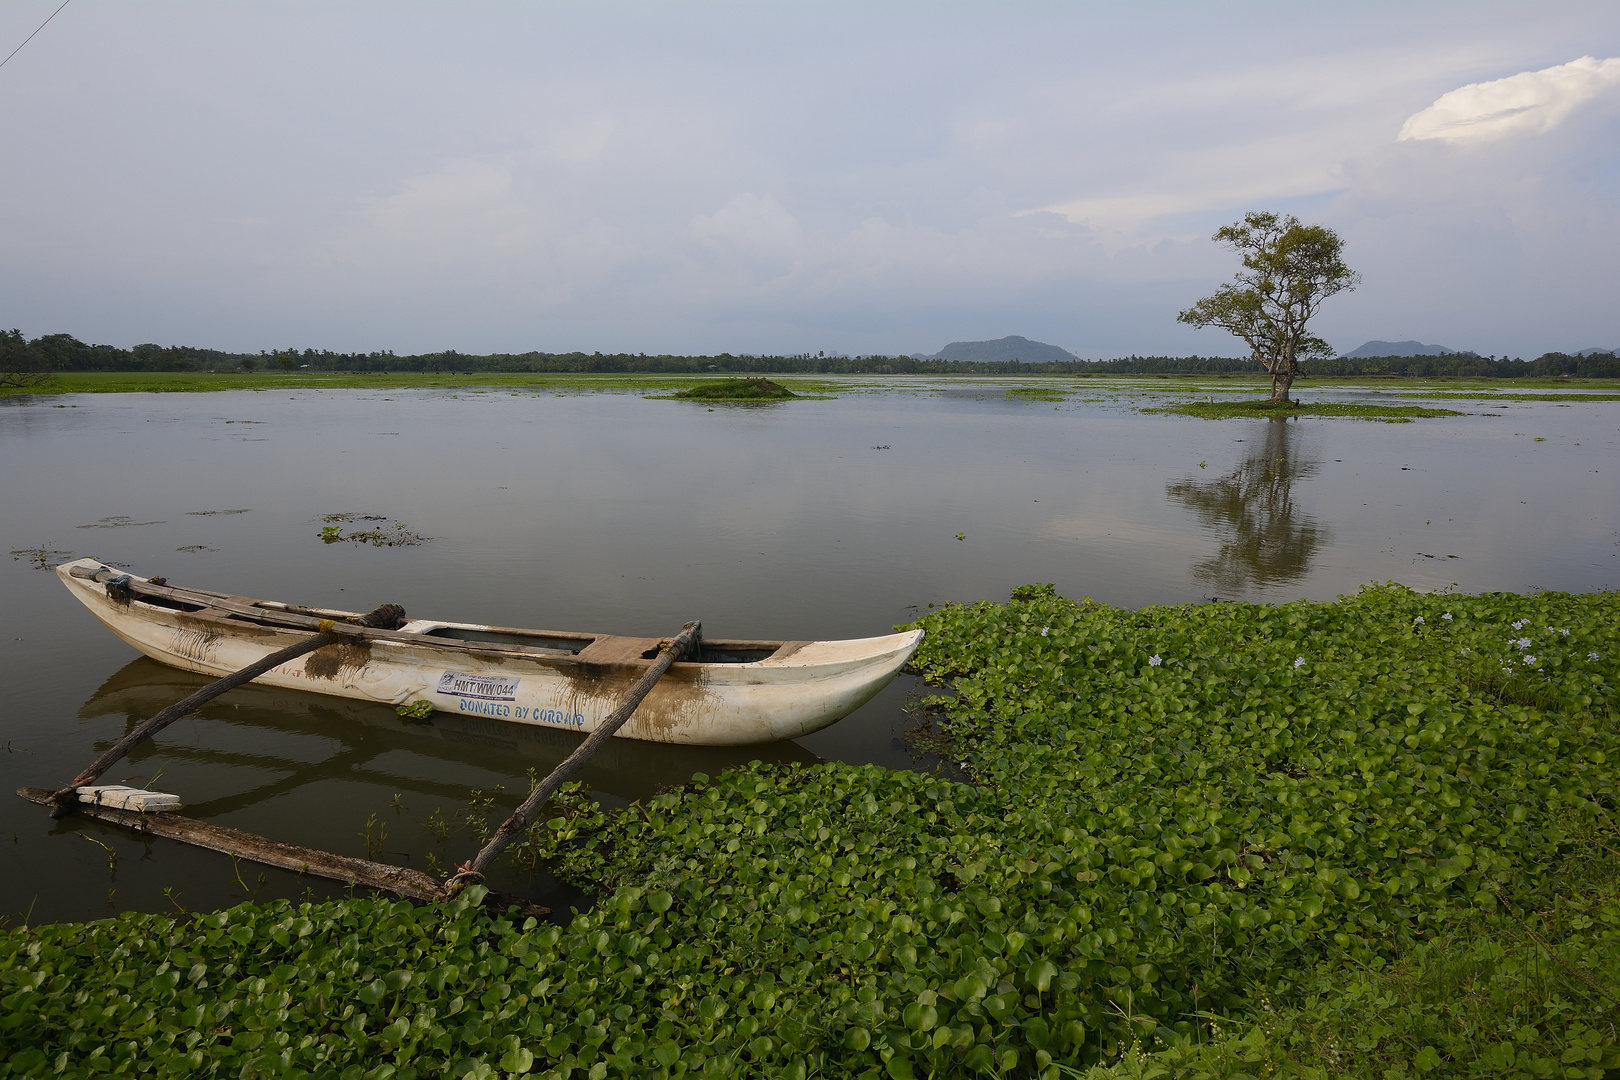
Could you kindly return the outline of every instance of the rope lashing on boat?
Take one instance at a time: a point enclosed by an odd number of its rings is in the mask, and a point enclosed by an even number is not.
[[[72,812],[79,804],[76,788],[93,783],[138,745],[175,721],[194,712],[204,704],[278,666],[324,646],[344,641],[344,635],[335,632],[336,622],[324,618],[319,624],[319,633],[269,655],[202,688],[144,721],[100,756],[70,783],[53,794],[51,817],[60,818]],[[405,611],[400,605],[386,604],[363,616],[351,620],[355,624],[374,629],[395,630],[403,623]]]
[[[116,602],[127,605],[135,596],[135,586],[130,574],[120,574],[104,579],[98,577],[100,573],[113,573],[106,567],[92,575],[90,579],[103,581],[107,596]],[[163,586],[168,583],[165,577],[155,575],[145,580],[148,585]]]
[[[370,628],[393,631],[398,629],[404,624],[406,612],[402,606],[394,604],[384,604],[367,614],[354,619],[353,623]]]
[[[446,895],[453,897],[470,885],[483,883],[485,874],[495,859],[527,826],[544,803],[606,743],[629,719],[641,702],[677,659],[684,657],[701,638],[701,623],[694,621],[685,625],[676,637],[663,646],[654,662],[628,692],[613,713],[537,786],[519,808],[499,826],[494,835],[474,859],[457,867],[457,872],[445,882]]]
[[[131,576],[127,574],[120,574],[106,580],[105,587],[107,596],[115,602],[126,605],[132,600],[134,595],[131,586]]]

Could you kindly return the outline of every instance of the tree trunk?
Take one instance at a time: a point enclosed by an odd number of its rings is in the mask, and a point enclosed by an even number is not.
[[[1270,401],[1274,403],[1290,403],[1290,389],[1296,373],[1293,365],[1290,364],[1273,373],[1272,386]]]

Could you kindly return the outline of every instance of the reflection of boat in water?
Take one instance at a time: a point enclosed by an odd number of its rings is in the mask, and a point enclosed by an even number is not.
[[[290,737],[316,737],[338,745],[323,761],[274,753],[260,737],[233,741],[237,748],[186,745],[165,740],[160,752],[168,759],[204,766],[263,768],[283,775],[247,792],[192,804],[193,813],[216,816],[334,776],[451,801],[465,799],[470,785],[435,778],[399,765],[396,752],[414,752],[437,762],[451,762],[513,778],[530,769],[543,776],[579,746],[585,736],[564,731],[501,722],[474,715],[436,714],[426,721],[405,721],[387,706],[254,683],[241,686],[200,712],[209,722]],[[791,741],[744,748],[675,746],[616,739],[605,744],[578,776],[599,793],[632,802],[699,772],[714,773],[752,761],[812,763],[820,759]],[[139,657],[111,675],[79,709],[80,720],[122,713],[132,725],[206,684],[210,680]]]
[[[153,659],[185,670],[216,675],[238,671],[321,630],[339,634],[341,639],[263,673],[256,683],[399,706],[425,702],[434,710],[467,719],[533,727],[559,735],[588,734],[604,721],[653,662],[667,640],[565,633],[419,620],[389,630],[356,623],[356,613],[290,605],[198,589],[184,589],[112,570],[95,560],[81,559],[56,568],[69,590],[115,633]],[[789,740],[824,728],[867,702],[891,680],[921,642],[921,630],[864,639],[812,642],[703,640],[693,654],[675,662],[617,734],[623,738],[668,744],[740,746]]]

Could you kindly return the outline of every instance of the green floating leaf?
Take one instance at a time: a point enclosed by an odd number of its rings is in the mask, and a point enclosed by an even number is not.
[[[913,1003],[906,1006],[903,1013],[903,1021],[908,1028],[915,1031],[927,1031],[932,1030],[938,1021],[938,1012],[934,1006],[920,1003]]]
[[[521,1074],[528,1073],[532,1067],[535,1059],[533,1053],[529,1050],[520,1046],[507,1051],[500,1060],[500,1068],[507,1073]]]
[[[1058,968],[1050,960],[1041,960],[1030,965],[1025,974],[1025,981],[1039,993],[1047,993],[1052,981],[1059,973]]]
[[[955,994],[958,999],[965,1002],[976,1002],[985,996],[988,990],[984,982],[976,975],[968,975],[957,981],[954,987]]]

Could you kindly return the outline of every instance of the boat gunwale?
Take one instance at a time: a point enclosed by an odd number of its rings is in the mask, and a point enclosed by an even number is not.
[[[137,595],[131,600],[164,619],[195,619],[227,625],[233,629],[255,626],[278,631],[326,631],[362,640],[409,646],[428,650],[496,656],[552,664],[641,669],[654,661],[641,655],[668,642],[669,638],[646,638],[618,635],[577,633],[416,618],[409,623],[427,624],[421,631],[387,630],[336,620],[359,618],[357,613],[281,603],[209,590],[157,584],[131,573],[129,585]],[[785,658],[816,642],[705,638],[704,643],[721,649],[752,650],[772,649],[770,656],[745,663],[681,659],[675,663],[682,668],[739,670]],[[577,652],[432,636],[425,631],[442,627],[462,628],[540,637],[591,638],[591,644]],[[197,610],[183,610],[153,603],[140,594],[179,604],[196,605]],[[91,575],[68,571],[67,579],[96,585]],[[585,652],[627,650],[611,657],[584,656]],[[125,574],[100,563],[98,568]],[[317,616],[303,612],[327,612]]]

